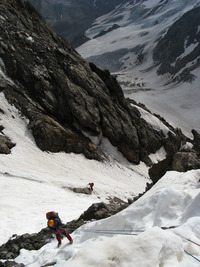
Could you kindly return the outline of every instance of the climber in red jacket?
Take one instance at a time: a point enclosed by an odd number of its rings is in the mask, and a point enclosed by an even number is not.
[[[92,182],[91,181],[88,185],[88,189],[92,192],[93,191],[94,183]]]

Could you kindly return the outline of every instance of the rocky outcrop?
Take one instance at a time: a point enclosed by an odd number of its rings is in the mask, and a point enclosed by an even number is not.
[[[193,141],[193,148],[196,152],[199,158],[200,156],[200,135],[197,131],[193,129],[192,132],[194,138]]]
[[[20,249],[34,250],[38,250],[39,249],[46,244],[51,241],[51,232],[47,229],[49,228],[43,228],[39,233],[31,234],[25,234],[20,236],[14,235],[13,236],[7,243],[3,244],[0,248],[0,259],[12,259],[16,258],[19,254],[20,253]]]
[[[55,152],[61,151],[78,153],[82,153],[89,159],[103,160],[105,156],[101,150],[101,141],[104,136],[130,161],[137,164],[141,160],[148,162],[148,153],[153,153],[165,143],[165,137],[163,133],[154,129],[140,118],[140,114],[136,108],[132,106],[129,100],[124,98],[122,90],[117,81],[110,73],[84,61],[68,42],[54,32],[41,17],[30,3],[20,0],[1,0],[0,5],[1,16],[0,21],[1,38],[0,43],[0,56],[4,65],[4,76],[8,76],[2,89],[9,102],[17,107],[25,117],[29,119],[29,128],[32,132],[37,145],[43,150]]]
[[[86,188],[79,187],[77,188],[72,188],[71,190],[75,193],[82,194],[91,195],[92,193],[92,192],[89,188],[85,187]]]
[[[11,152],[11,150],[16,144],[13,143],[10,138],[3,133],[4,128],[1,124],[0,127],[0,154],[10,154]]]
[[[24,264],[19,264],[14,261],[6,261],[4,262],[0,262],[0,267],[24,267]]]
[[[15,144],[10,140],[10,138],[4,135],[1,135],[0,133],[0,154],[9,154],[11,153],[11,149],[17,144]]]
[[[195,169],[199,169],[200,167],[200,135],[197,131],[193,130],[192,131],[194,138],[193,140],[189,140],[189,144],[188,146],[186,142],[187,140],[186,139],[181,132],[182,131],[177,130],[177,135],[172,134],[174,133],[169,133],[168,136],[166,143],[165,142],[164,147],[167,153],[167,155],[165,159],[155,164],[153,164],[149,170],[149,175],[153,182],[154,183],[155,183],[168,171],[172,170],[181,172],[185,172],[189,170]]]
[[[173,158],[172,167],[173,170],[181,172],[185,172],[189,170],[196,169],[200,169],[200,161],[197,156],[195,152],[179,152],[175,154]]]
[[[129,204],[126,202],[116,197],[112,198],[111,197],[108,204],[102,202],[93,204],[78,218],[77,222],[84,221],[84,222],[94,220],[98,220],[106,218],[111,216],[117,213],[127,207],[128,207]]]
[[[181,148],[178,152],[174,154],[173,158],[172,167],[173,170],[181,172],[185,172],[189,170],[196,169],[200,169],[200,134],[198,134],[198,132],[194,130],[192,130],[193,135],[194,137],[192,141],[192,146],[188,146],[186,145]]]

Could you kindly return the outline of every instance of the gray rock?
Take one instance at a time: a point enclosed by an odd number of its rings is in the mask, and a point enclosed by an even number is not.
[[[181,172],[185,172],[189,170],[195,169],[199,169],[200,167],[200,158],[199,160],[195,152],[188,152],[190,153],[184,152],[179,152],[174,155],[172,165],[173,170]]]
[[[193,144],[193,148],[196,152],[199,157],[200,157],[200,133],[199,133],[195,130],[193,128],[192,133],[194,137]]]
[[[36,143],[40,149],[53,152],[63,151],[67,152],[82,153],[89,159],[103,160],[107,157],[101,152],[101,138],[98,143],[93,143],[94,138],[105,137],[131,162],[137,164],[142,160],[150,164],[148,154],[153,153],[162,146],[165,138],[162,132],[157,131],[140,118],[140,114],[136,108],[131,105],[131,101],[125,99],[122,90],[115,77],[105,70],[99,68],[93,64],[89,64],[81,58],[68,42],[55,33],[27,1],[3,0],[0,4],[0,11],[10,20],[0,20],[1,39],[3,43],[0,48],[4,52],[1,57],[4,63],[7,74],[16,84],[6,84],[4,93],[8,101],[16,106],[29,121],[29,127],[35,139]]]
[[[9,154],[11,153],[11,149],[17,144],[15,144],[10,140],[10,138],[4,135],[3,136],[0,132],[0,154]]]

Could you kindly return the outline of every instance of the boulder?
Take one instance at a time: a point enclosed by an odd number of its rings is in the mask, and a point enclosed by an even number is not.
[[[4,135],[3,136],[0,132],[0,154],[10,154],[11,152],[11,150],[16,144],[11,141],[10,138]]]
[[[172,169],[176,171],[183,172],[185,172],[189,170],[195,169],[199,169],[200,167],[200,158],[199,160],[195,152],[178,152],[173,156]]]
[[[80,193],[89,195],[93,192],[88,188],[72,188],[73,192],[78,193]]]

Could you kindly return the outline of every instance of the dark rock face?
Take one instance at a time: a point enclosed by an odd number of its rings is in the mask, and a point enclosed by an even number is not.
[[[129,204],[116,197],[112,199],[111,198],[108,204],[102,203],[104,202],[96,203],[92,204],[78,219],[77,221],[90,221],[94,219],[97,220],[103,219],[111,216],[112,215],[113,215],[127,207],[128,207]]]
[[[37,144],[41,149],[56,152],[61,151],[79,153],[83,153],[87,158],[101,160],[105,157],[100,148],[102,137],[107,137],[130,162],[137,163],[141,160],[148,161],[148,153],[153,153],[163,145],[165,139],[162,133],[155,130],[140,118],[140,114],[136,108],[132,106],[130,101],[124,98],[122,91],[115,77],[111,76],[109,72],[98,68],[93,64],[89,64],[81,58],[79,54],[72,48],[68,42],[54,32],[41,17],[30,3],[22,0],[2,0],[0,4],[1,17],[0,22],[1,37],[0,44],[1,58],[5,65],[5,74],[9,76],[13,82],[9,83],[4,79],[5,84],[2,89],[8,101],[16,106],[29,120],[29,128],[32,132]],[[92,143],[94,136],[98,142]]]
[[[153,164],[151,168],[149,170],[149,175],[153,182],[154,183],[155,183],[168,171],[173,169],[172,166],[173,158],[174,154],[175,154],[180,150],[182,142],[183,142],[184,138],[180,130],[176,130],[176,136],[174,133],[170,132],[169,131],[168,136],[164,145],[167,155],[165,159],[161,161],[160,160],[157,164]]]
[[[192,131],[194,138],[193,140],[189,140],[190,142],[193,146],[192,148],[188,148],[182,147],[186,140],[181,131],[177,130],[176,129],[177,134],[175,136],[174,134],[170,132],[168,133],[168,137],[164,145],[164,147],[167,153],[167,155],[165,159],[161,161],[156,164],[153,164],[149,170],[149,175],[153,182],[154,183],[155,183],[168,171],[172,170],[181,172],[185,172],[189,170],[195,169],[199,169],[200,167],[200,135],[197,131],[193,130]]]
[[[191,148],[184,148],[184,147],[178,152],[174,154],[173,159],[172,165],[172,169],[176,171],[185,172],[189,170],[196,169],[200,169],[200,134],[198,134],[198,132],[194,130],[192,130],[193,136],[194,136],[193,143],[193,147]]]
[[[160,66],[158,70],[158,74],[171,73],[172,75],[177,73],[181,70],[180,75],[175,79],[178,81],[192,81],[194,77],[190,72],[200,66],[200,62],[198,59],[200,55],[200,33],[198,29],[200,24],[200,7],[198,7],[193,9],[185,14],[170,27],[167,33],[158,43],[154,51],[153,56],[154,60],[160,63]],[[192,43],[195,47],[188,53],[184,55],[184,52]],[[185,66],[190,62],[190,67]]]
[[[194,137],[193,143],[193,147],[199,157],[200,157],[200,135],[197,131],[193,129],[192,132],[192,133]]]
[[[19,264],[14,261],[6,261],[4,262],[0,262],[0,267],[24,267],[24,264]]]

